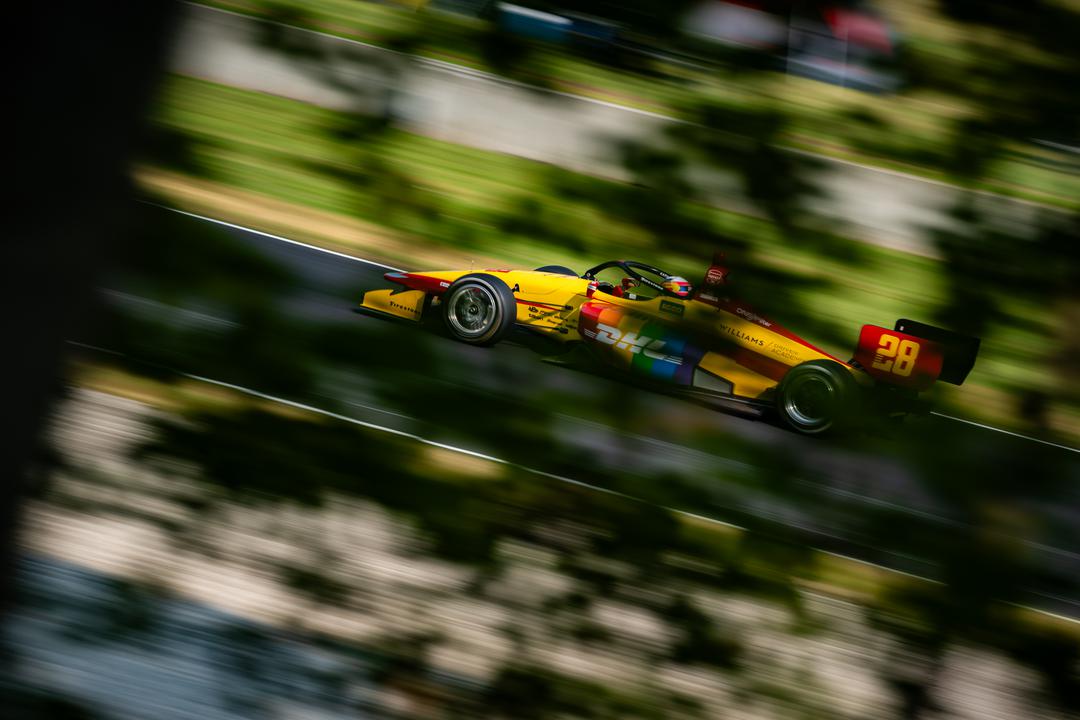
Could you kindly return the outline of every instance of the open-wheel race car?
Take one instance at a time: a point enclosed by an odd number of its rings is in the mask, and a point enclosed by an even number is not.
[[[728,270],[718,255],[698,286],[644,263],[617,259],[602,263],[580,274],[559,265],[526,270],[391,272],[383,276],[398,287],[365,292],[358,311],[417,322],[440,314],[448,334],[471,345],[492,345],[507,337],[516,326],[545,334],[567,348],[585,348],[592,359],[615,374],[630,374],[681,394],[738,401],[777,415],[782,424],[802,434],[818,434],[871,417],[900,416],[928,409],[918,395],[938,380],[961,385],[974,365],[980,340],[911,320],[898,320],[893,329],[863,325],[853,357],[846,362],[820,349],[726,294]]]

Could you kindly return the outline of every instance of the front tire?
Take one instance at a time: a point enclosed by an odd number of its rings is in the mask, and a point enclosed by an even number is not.
[[[850,372],[842,364],[828,360],[813,360],[794,367],[784,376],[777,389],[776,408],[782,423],[789,428],[802,434],[817,435],[836,430],[851,422],[856,404],[858,387]]]
[[[448,331],[453,338],[465,343],[480,346],[493,345],[510,333],[516,320],[517,304],[512,291],[502,280],[489,274],[473,273],[461,277],[450,286],[442,299],[443,318]]]

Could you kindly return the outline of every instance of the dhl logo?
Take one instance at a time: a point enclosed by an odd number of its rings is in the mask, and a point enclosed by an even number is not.
[[[585,336],[608,345],[612,345],[621,350],[628,350],[632,354],[642,354],[652,359],[679,365],[683,364],[683,358],[679,356],[666,354],[660,351],[665,347],[666,342],[662,340],[639,335],[633,332],[624,333],[617,328],[603,323],[598,323],[596,332],[587,329],[582,331]]]

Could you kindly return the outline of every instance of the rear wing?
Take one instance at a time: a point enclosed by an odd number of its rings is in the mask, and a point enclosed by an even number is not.
[[[942,348],[944,357],[942,367],[938,379],[954,385],[961,385],[973,368],[980,346],[980,339],[940,328],[908,319],[898,319],[893,328],[898,331],[937,343]]]
[[[979,339],[910,320],[900,319],[892,330],[867,324],[862,328],[854,358],[859,365],[877,381],[918,391],[925,390],[938,380],[957,385],[962,384],[973,367],[980,343]]]

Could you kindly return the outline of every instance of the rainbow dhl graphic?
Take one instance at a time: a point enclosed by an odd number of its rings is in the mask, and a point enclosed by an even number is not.
[[[500,269],[386,273],[385,278],[396,287],[366,292],[357,311],[416,322],[439,318],[452,338],[474,345],[494,345],[518,328],[548,335],[568,349],[584,347],[601,368],[654,382],[677,392],[734,399],[774,413],[791,429],[810,434],[823,432],[870,413],[900,415],[925,408],[916,396],[939,380],[960,385],[973,367],[979,344],[977,339],[909,320],[899,320],[892,329],[869,325],[862,328],[853,358],[845,361],[817,347],[729,295],[728,269],[718,255],[698,286],[655,267],[637,261],[611,260],[578,274],[562,266],[548,266],[529,271]]]

